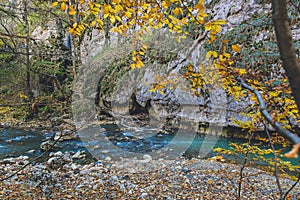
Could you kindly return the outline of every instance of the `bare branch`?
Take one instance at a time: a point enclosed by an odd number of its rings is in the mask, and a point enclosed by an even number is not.
[[[31,160],[16,171],[10,175],[5,177],[1,179],[0,180],[1,181],[7,180],[8,179],[14,176],[19,172],[23,170],[29,165],[43,157],[47,152],[53,148],[58,141],[62,138],[63,134],[62,135],[63,131],[63,126],[61,126],[60,129],[60,134],[58,138],[53,142],[49,148],[40,155],[37,157]]]
[[[287,199],[286,198],[290,191],[291,192],[295,186],[299,183],[300,179],[300,173],[298,170],[298,176],[297,180],[285,194],[283,198],[283,199]]]
[[[280,182],[279,177],[278,165],[277,158],[277,154],[274,146],[269,132],[265,123],[264,122],[264,127],[268,137],[270,145],[274,154],[274,162],[275,168],[274,175],[276,179],[276,183],[278,187],[280,194],[280,200],[284,200],[283,195],[283,193]]]
[[[251,133],[251,135],[249,137],[248,142],[248,146],[246,154],[244,160],[243,164],[240,170],[240,176],[238,184],[238,200],[242,199],[241,198],[241,191],[243,179],[244,178],[243,175],[243,171],[247,163],[249,154],[249,147],[251,144],[251,140],[253,136],[253,133]]]

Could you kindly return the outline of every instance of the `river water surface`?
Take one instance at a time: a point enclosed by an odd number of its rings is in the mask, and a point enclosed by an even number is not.
[[[53,136],[56,132],[39,131],[19,129],[13,129],[10,128],[6,129],[0,129],[0,159],[11,157],[16,157],[22,155],[33,157],[40,155],[42,153],[39,147],[42,141]],[[163,135],[154,134],[142,140],[130,140],[134,133],[123,131],[115,131],[113,127],[111,125],[104,127],[107,131],[102,133],[111,138],[110,141],[93,141],[87,145],[91,145],[109,148],[108,142],[110,142],[114,145],[126,151],[146,153],[152,150],[158,150],[162,147],[166,146],[175,137],[171,135]],[[88,154],[88,150],[85,148],[85,144],[79,139],[73,140],[61,141],[57,143],[58,149],[55,151],[59,150],[63,152],[68,151],[75,152],[85,150]],[[188,158],[197,157],[204,138],[204,134],[197,134],[195,138],[183,156]],[[244,139],[239,139],[219,137],[215,147],[219,147],[229,149],[232,142],[239,143],[244,143],[248,141]],[[243,161],[242,157],[225,156],[228,160],[232,160],[239,163]],[[216,155],[216,152],[211,152],[205,157],[212,157]],[[260,148],[271,148],[266,144],[261,144]],[[299,159],[295,159],[291,162],[297,166]],[[178,145],[185,145],[185,140],[180,140]],[[282,148],[281,146],[277,146],[277,148],[281,148],[284,152],[288,151],[288,148]],[[100,149],[103,150],[111,151],[110,154],[115,152],[111,149]],[[255,143],[260,141],[252,141]],[[125,140],[121,138],[127,138]],[[273,155],[267,155],[270,157]]]

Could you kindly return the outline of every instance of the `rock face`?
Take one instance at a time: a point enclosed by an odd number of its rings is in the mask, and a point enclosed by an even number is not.
[[[116,74],[114,69],[109,67],[123,63],[119,60],[131,59],[130,48],[130,42],[119,39],[115,36],[111,38],[113,45],[108,48],[104,48],[104,36],[94,33],[90,42],[86,41],[84,45],[95,55],[84,58],[86,65],[81,69],[75,91],[79,91],[74,97],[74,114],[77,125],[81,126],[97,118],[98,111],[96,106],[106,104],[114,119],[118,118],[124,124],[132,120],[130,108],[147,107],[145,111],[152,124],[163,127],[167,122],[175,123],[180,120],[194,122],[197,129],[198,124],[207,123],[222,126],[234,125],[231,121],[232,117],[241,121],[250,120],[240,113],[247,111],[252,102],[248,99],[235,100],[224,91],[215,85],[204,88],[207,94],[197,97],[189,92],[190,86],[185,79],[181,79],[181,70],[189,64],[196,66],[210,64],[205,55],[208,50],[205,41],[201,41],[200,37],[183,39],[179,44],[169,33],[162,31],[153,31],[153,35],[147,35],[147,44],[150,50],[144,61],[145,65],[143,69],[126,71],[121,74]],[[232,1],[226,0],[213,1],[209,0],[206,3],[208,13],[212,15],[212,19],[226,19],[228,23],[224,26],[222,34],[227,35],[233,44],[239,43],[242,47],[251,41],[256,44],[268,41],[274,42],[275,38],[272,30],[257,28],[256,32],[252,33],[254,25],[259,27],[266,22],[270,22],[271,4],[266,2],[236,0]],[[171,86],[160,91],[148,92],[155,86],[165,81],[169,82]],[[105,75],[116,78],[113,82],[102,79]],[[108,83],[112,85],[99,93],[99,88]],[[245,63],[256,63],[255,56],[253,60],[245,60]],[[134,99],[137,104],[133,105],[130,99]],[[277,54],[271,58],[280,59]],[[176,85],[170,82],[176,79]],[[100,100],[95,105],[94,99]],[[247,46],[247,50],[255,47]],[[247,35],[243,32],[252,32]],[[274,66],[268,66],[275,70]],[[247,51],[244,56],[249,55]],[[257,20],[257,16],[262,17]],[[117,65],[115,69],[120,69]],[[103,96],[102,92],[106,92]]]

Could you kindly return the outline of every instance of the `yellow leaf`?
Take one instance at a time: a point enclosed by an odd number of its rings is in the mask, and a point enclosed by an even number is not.
[[[75,15],[76,13],[75,9],[71,6],[69,6],[69,10],[68,14],[71,15]]]
[[[118,21],[122,21],[120,17],[119,16],[115,16],[115,17]]]
[[[90,24],[90,26],[95,26],[96,25],[96,21],[92,21]]]
[[[143,67],[144,65],[144,63],[140,60],[138,60],[136,64],[136,67],[139,68]]]
[[[172,12],[175,13],[173,14],[177,16],[183,12],[181,9],[181,8],[178,7],[172,10]]]
[[[228,40],[226,39],[221,41],[223,42],[222,43],[226,44],[227,42],[228,44]]]
[[[209,51],[208,53],[207,51],[206,57],[207,59],[213,56],[215,59],[218,55],[217,52],[213,51]]]
[[[54,2],[52,3],[52,7],[56,7],[58,4],[57,0],[56,2]]]
[[[133,13],[131,13],[128,11],[124,13],[127,18],[130,18],[132,14]]]
[[[241,50],[239,45],[232,45],[232,50],[236,52],[240,53]]]
[[[109,13],[109,9],[110,9],[108,4],[106,4],[103,6],[104,14],[108,14]]]
[[[154,88],[147,90],[150,92],[155,92],[156,90],[155,86]]]
[[[105,19],[106,18],[111,14],[106,13],[108,14],[104,14],[103,18]]]
[[[222,62],[226,61],[226,59],[223,55],[219,55],[219,60]]]
[[[66,3],[62,2],[61,5],[61,10],[64,11],[66,10]]]
[[[74,29],[72,28],[68,30],[70,31],[69,32],[70,34],[74,34]]]
[[[164,94],[164,92],[160,89],[158,91],[160,94]]]
[[[86,28],[82,25],[79,25],[77,29],[81,32],[82,31]]]
[[[78,23],[74,23],[73,26],[74,30],[78,25]]]
[[[239,69],[239,74],[241,75],[246,74],[246,70],[244,69]]]
[[[102,20],[98,19],[96,20],[100,26],[103,26],[104,22]]]
[[[123,7],[120,5],[116,5],[115,8],[116,12],[119,12],[123,10]]]
[[[119,4],[121,1],[122,0],[112,0],[112,4]]]
[[[110,20],[112,24],[114,24],[116,20],[115,16],[110,16]]]
[[[133,63],[130,65],[131,69],[134,69],[136,65]]]
[[[85,2],[85,0],[80,0],[80,4],[84,4]]]
[[[235,63],[233,61],[229,61],[228,63],[229,65],[233,65]]]
[[[212,25],[213,24],[209,23],[205,25],[205,30],[209,31],[210,30],[212,29]]]
[[[230,54],[226,53],[222,54],[227,58],[230,58],[232,56]]]

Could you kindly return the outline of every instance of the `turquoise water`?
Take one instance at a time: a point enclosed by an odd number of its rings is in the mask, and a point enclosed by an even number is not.
[[[56,133],[49,131],[51,132],[43,131],[32,130],[16,129],[0,129],[0,159],[11,157],[16,157],[21,155],[25,155],[31,157],[36,157],[42,153],[39,147],[42,142],[46,139],[51,137]],[[71,141],[58,142],[58,150],[67,151],[72,151],[85,150],[84,146],[80,140],[69,140]],[[34,150],[30,152],[30,150]]]
[[[34,157],[39,155],[42,153],[39,148],[40,143],[45,139],[53,136],[54,132],[31,131],[18,129],[2,129],[0,132],[0,159],[8,157],[15,157],[21,155],[26,155],[30,157]],[[126,131],[117,131],[117,126],[109,125],[101,127],[106,129],[106,131],[98,134],[104,134],[105,137],[109,137],[112,144],[126,151],[133,152],[138,152],[145,153],[158,150],[169,145],[173,140],[175,136],[173,135],[161,135],[154,132],[148,134],[148,137],[145,137],[137,139],[134,133]],[[187,137],[176,141],[176,145],[180,146],[184,146],[188,145],[188,147],[182,155],[187,158],[192,158],[198,156],[205,137],[205,134],[197,134],[191,144],[188,142],[192,141]],[[82,150],[88,151],[84,146],[88,143],[84,143],[80,140],[67,140],[69,141],[58,142],[59,151],[71,151],[75,152]],[[241,139],[218,137],[216,143],[211,147],[218,147],[226,149],[230,149],[230,143],[246,143],[247,139]],[[99,146],[103,148],[109,148],[109,141],[95,140],[93,139],[88,142],[89,147],[94,146],[94,147]],[[233,161],[239,163],[243,162],[243,155],[236,156],[228,155],[223,155],[223,157],[229,161]],[[291,161],[294,165],[298,165],[299,159],[294,159],[290,160],[285,158],[282,160]],[[210,151],[204,158],[214,157],[217,153]],[[284,153],[290,149],[288,148],[284,148],[278,144],[275,148],[282,149]],[[264,149],[268,149],[270,148],[267,143],[263,143],[259,146]],[[259,143],[259,141],[252,140],[253,143]],[[34,150],[34,152],[29,153],[28,150]],[[273,157],[273,155],[271,154],[265,157]],[[112,149],[110,153],[115,153]],[[266,163],[257,163],[261,165]],[[109,149],[100,149],[103,150],[111,150]]]

